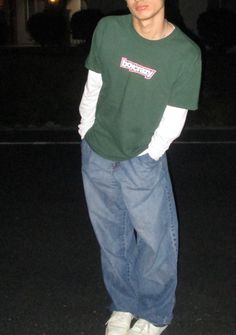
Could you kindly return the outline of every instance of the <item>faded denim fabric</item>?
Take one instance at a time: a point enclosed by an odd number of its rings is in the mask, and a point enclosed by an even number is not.
[[[148,154],[124,161],[117,162],[104,159],[92,150],[84,139],[82,145],[82,173],[85,192],[90,218],[101,249],[101,258],[104,281],[108,292],[112,300],[111,310],[129,312],[133,313],[136,317],[145,319],[157,325],[165,325],[171,322],[175,299],[175,292],[177,280],[178,228],[175,204],[165,155],[157,161],[153,160]]]

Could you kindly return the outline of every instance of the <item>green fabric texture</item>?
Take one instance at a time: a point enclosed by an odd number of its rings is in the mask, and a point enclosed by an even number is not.
[[[183,33],[178,27],[166,38],[156,41],[144,39],[133,28],[131,15],[105,17],[100,21],[95,31],[89,56],[86,61],[86,67],[91,70],[102,74],[103,85],[98,99],[95,122],[93,126],[87,133],[85,138],[94,151],[106,159],[117,161],[129,159],[135,157],[147,148],[153,134],[158,126],[167,105],[193,110],[197,109],[201,71],[201,55],[199,47]]]

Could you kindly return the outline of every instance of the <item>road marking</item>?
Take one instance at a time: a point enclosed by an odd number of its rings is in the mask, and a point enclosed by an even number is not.
[[[81,143],[82,142],[74,141],[76,142],[54,141],[41,141],[27,142],[21,141],[11,142],[8,141],[4,142],[0,142],[0,145],[9,145],[13,146],[20,145],[80,145]],[[230,141],[224,140],[226,141],[221,140],[223,141],[177,141],[172,144],[236,144],[236,141]]]

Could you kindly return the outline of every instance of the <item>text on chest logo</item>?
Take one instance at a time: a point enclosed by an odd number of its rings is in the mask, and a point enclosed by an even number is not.
[[[157,71],[153,69],[139,64],[135,62],[131,61],[125,57],[123,57],[121,58],[120,67],[126,69],[130,72],[132,72],[138,74],[142,76],[146,79],[151,79]]]

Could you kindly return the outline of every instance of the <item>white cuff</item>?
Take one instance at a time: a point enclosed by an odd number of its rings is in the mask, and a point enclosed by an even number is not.
[[[81,137],[83,139],[88,130],[93,126],[95,120],[96,108],[97,103],[99,95],[102,85],[102,77],[100,73],[97,73],[93,71],[89,70],[88,75],[83,94],[82,99],[80,103],[79,109],[81,117],[80,123],[78,126],[78,130]]]
[[[172,142],[179,136],[184,126],[188,110],[186,109],[170,106],[168,105],[165,110],[163,116],[159,125],[153,135],[150,143],[148,147],[148,153],[154,160],[158,160],[167,150]]]

